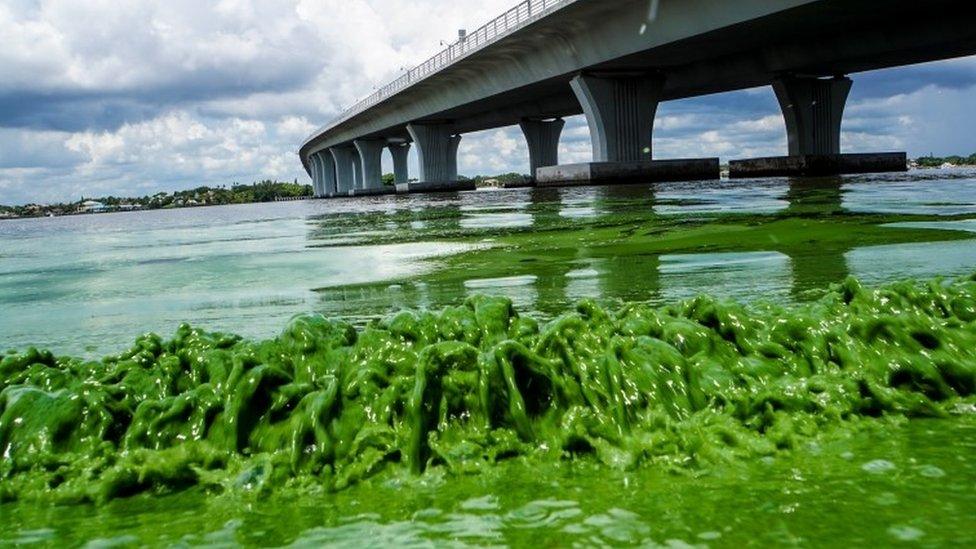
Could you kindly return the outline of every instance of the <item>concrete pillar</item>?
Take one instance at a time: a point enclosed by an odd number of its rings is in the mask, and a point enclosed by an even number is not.
[[[654,119],[665,81],[663,75],[655,74],[625,75],[609,75],[580,74],[571,80],[571,86],[584,111],[590,131],[593,144],[593,161],[598,162],[619,162],[648,161],[652,160],[651,141]]]
[[[336,194],[336,179],[335,162],[333,156],[327,151],[320,151],[317,155],[320,167],[320,189],[321,193],[315,196],[330,196]]]
[[[353,163],[354,185],[353,189],[364,189],[363,167],[361,158],[357,149],[354,146],[351,151]]]
[[[360,177],[358,189],[382,189],[383,185],[382,178],[382,152],[386,145],[386,141],[382,139],[360,139],[353,142],[359,154],[360,160]]]
[[[529,120],[521,120],[520,126],[527,142],[530,159],[530,175],[533,180],[536,176],[536,170],[541,167],[558,165],[558,147],[560,135],[565,123],[564,119],[558,118],[551,121]]]
[[[355,165],[358,161],[358,154],[354,148],[349,146],[340,146],[330,148],[335,164],[337,189],[337,194],[345,195],[356,188],[356,184]]]
[[[309,161],[313,190],[313,196],[318,197],[322,196],[321,187],[321,166],[318,153],[309,156]]]
[[[419,183],[443,183],[457,181],[457,151],[461,136],[453,134],[451,126],[444,124],[410,124],[406,127],[418,149],[419,165]]]
[[[774,82],[773,86],[786,122],[790,156],[809,155],[833,155],[840,154],[840,131],[844,108],[852,85],[851,79],[845,77],[823,78],[786,76]]]
[[[408,141],[403,143],[389,143],[388,148],[393,159],[394,173],[394,184],[401,184],[408,183],[409,179],[408,166],[408,156],[411,144]]]
[[[457,154],[459,149],[459,145],[462,138],[460,134],[450,136],[448,154],[448,168],[450,177],[449,181],[454,181],[458,180],[458,171]]]

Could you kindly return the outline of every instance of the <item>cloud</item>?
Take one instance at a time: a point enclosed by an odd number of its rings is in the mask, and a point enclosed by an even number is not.
[[[206,184],[228,184],[270,177],[308,181],[294,152],[303,138],[353,102],[440,50],[440,42],[454,39],[459,28],[471,30],[511,6],[513,0],[446,2],[442,0],[141,0],[7,0],[0,4],[0,181],[0,203],[48,202],[102,194],[142,194]],[[858,75],[845,118],[843,144],[846,150],[905,148],[911,153],[969,153],[976,150],[971,104],[976,91],[976,57]],[[773,93],[766,87],[661,104],[655,126],[654,151],[657,158],[720,155],[723,159],[785,152],[785,131]],[[469,175],[528,170],[528,152],[517,127],[465,135],[460,148],[459,169]],[[559,146],[564,163],[590,160],[589,131],[583,117],[570,117]],[[416,169],[416,150],[410,164]]]

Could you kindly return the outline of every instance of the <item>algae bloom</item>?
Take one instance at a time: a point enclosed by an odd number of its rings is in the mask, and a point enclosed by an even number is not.
[[[402,312],[362,328],[316,316],[297,317],[276,340],[256,342],[181,326],[170,341],[151,334],[139,338],[129,352],[92,362],[32,349],[0,355],[0,500],[51,498],[63,501],[101,501],[142,492],[167,492],[198,486],[210,490],[268,491],[283,486],[320,486],[334,491],[374,475],[441,468],[454,474],[474,473],[501,460],[592,460],[617,468],[648,466],[683,468],[773,454],[818,436],[892,419],[972,412],[976,377],[976,277],[952,281],[904,282],[869,290],[850,278],[817,302],[793,307],[747,306],[701,297],[661,308],[633,304],[612,312],[586,301],[545,325],[517,314],[507,299],[478,296],[438,312]]]

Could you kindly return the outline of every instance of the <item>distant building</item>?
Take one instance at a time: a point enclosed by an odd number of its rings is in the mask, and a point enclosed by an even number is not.
[[[109,210],[109,208],[103,203],[91,200],[88,200],[81,203],[78,211],[82,213],[101,213]]]

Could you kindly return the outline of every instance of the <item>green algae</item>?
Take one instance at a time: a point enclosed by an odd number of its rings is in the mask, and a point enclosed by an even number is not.
[[[438,312],[401,312],[360,329],[317,316],[297,317],[278,339],[256,342],[181,326],[170,341],[151,334],[140,337],[129,351],[94,363],[34,349],[0,354],[0,500],[105,501],[142,492],[164,493],[195,487],[216,491],[268,492],[280,487],[340,489],[386,471],[476,473],[504,460],[586,460],[619,470],[651,465],[682,470],[776,454],[821,435],[904,418],[939,417],[972,412],[976,381],[976,277],[951,281],[903,282],[868,290],[851,278],[814,303],[787,308],[770,305],[744,306],[703,296],[661,308],[633,304],[611,312],[587,300],[545,325],[516,313],[508,299],[478,296]]]

